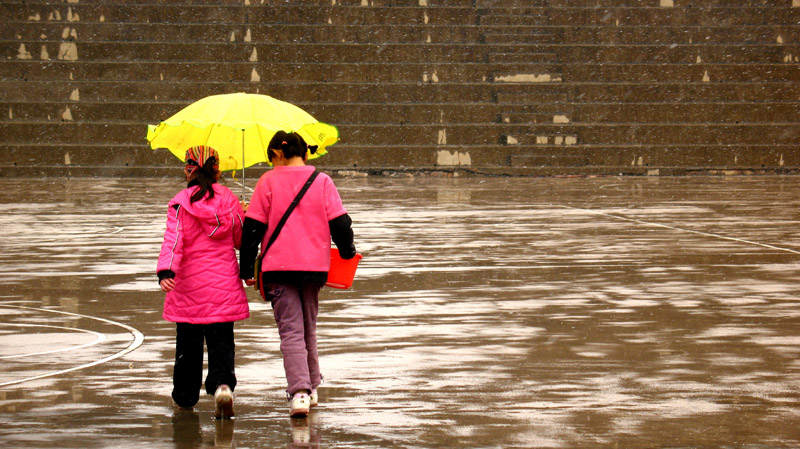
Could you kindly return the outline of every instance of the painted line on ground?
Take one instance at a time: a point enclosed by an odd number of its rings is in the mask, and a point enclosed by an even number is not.
[[[62,370],[8,382],[0,383],[0,387],[8,386],[59,375],[102,364],[123,356],[138,348],[144,342],[144,337],[142,333],[136,329],[125,324],[102,318],[74,313],[56,310],[22,306],[18,306],[2,305],[1,307],[15,308],[19,309],[55,313],[71,316],[95,320],[118,326],[126,330],[133,336],[133,340],[129,346],[122,350],[110,356],[82,365]]]
[[[98,344],[106,340],[107,336],[104,334],[85,329],[39,324],[0,323],[0,325],[23,327],[41,327],[83,332],[95,335],[96,339],[92,342],[75,346],[70,346],[63,348],[46,351],[22,354],[0,356],[0,359],[22,358],[27,357],[81,349]]]
[[[245,189],[251,192],[254,192],[254,188],[252,188],[248,186],[241,184],[243,183],[236,180],[234,180],[233,183],[244,189]]]
[[[676,231],[691,233],[699,235],[753,245],[775,250],[787,252],[800,255],[800,251],[788,248],[780,247],[773,245],[728,236],[689,229],[636,219],[618,215],[611,214],[595,210],[564,205],[554,205],[556,206],[568,209],[576,210],[612,218],[620,220],[632,222],[645,225],[659,227]]]

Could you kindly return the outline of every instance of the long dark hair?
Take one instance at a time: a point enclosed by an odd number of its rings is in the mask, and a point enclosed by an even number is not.
[[[213,188],[213,184],[217,183],[217,175],[219,171],[218,166],[218,162],[215,157],[209,157],[202,167],[198,167],[194,172],[195,176],[194,180],[198,181],[199,188],[190,198],[191,202],[193,203],[203,199],[208,193],[208,199],[214,198],[215,193]]]

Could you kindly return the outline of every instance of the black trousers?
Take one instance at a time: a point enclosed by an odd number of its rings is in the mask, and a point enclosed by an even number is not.
[[[236,385],[236,380],[234,367],[235,349],[233,327],[233,321],[224,323],[202,324],[177,323],[176,352],[173,379],[173,386],[172,399],[181,407],[192,407],[198,402],[202,383],[204,348],[204,340],[208,349],[208,372],[205,382],[206,393],[213,395],[219,385],[227,384],[233,391]]]

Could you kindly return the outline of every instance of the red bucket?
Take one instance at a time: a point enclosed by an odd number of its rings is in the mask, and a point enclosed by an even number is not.
[[[331,265],[328,274],[326,285],[330,287],[341,289],[346,289],[350,288],[353,282],[356,270],[359,262],[362,258],[362,254],[357,254],[352,259],[346,260],[341,258],[338,249],[331,247]]]

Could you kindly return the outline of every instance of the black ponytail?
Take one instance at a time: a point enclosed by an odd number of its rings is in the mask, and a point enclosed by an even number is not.
[[[312,155],[316,151],[317,147],[315,145],[312,150],[298,133],[288,133],[284,131],[279,131],[275,133],[268,146],[268,159],[271,161],[275,154],[273,150],[281,150],[285,159],[290,159],[294,157],[300,157],[305,159],[307,151],[311,151]]]
[[[192,203],[202,200],[208,193],[208,199],[213,199],[215,194],[213,186],[217,181],[217,174],[219,173],[218,162],[215,157],[209,157],[205,162],[203,166],[198,168],[194,171],[195,175],[195,179],[199,185],[199,189],[192,195],[190,199]]]

